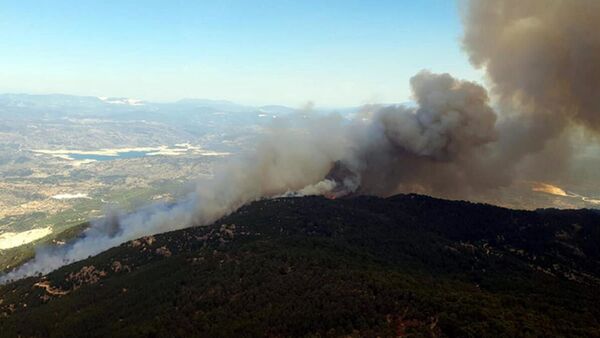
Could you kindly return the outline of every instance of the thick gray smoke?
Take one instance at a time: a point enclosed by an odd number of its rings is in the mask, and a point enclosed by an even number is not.
[[[472,63],[478,67],[484,67],[493,85],[493,91],[508,105],[518,105],[518,115],[535,114],[542,118],[555,120],[563,125],[568,119],[600,131],[600,33],[600,2],[596,0],[504,0],[500,1],[469,1],[464,21],[465,27],[464,47],[469,54]],[[552,124],[553,132],[560,128]]]
[[[354,132],[361,136],[356,145],[357,151],[347,164],[361,177],[360,193],[386,195],[402,191],[413,191],[443,194],[464,194],[472,191],[484,189],[489,185],[489,173],[482,160],[490,155],[490,146],[498,139],[495,127],[497,116],[489,104],[489,99],[484,88],[472,82],[459,81],[446,74],[433,74],[424,71],[412,78],[411,82],[417,107],[411,108],[400,106],[385,107],[374,112],[363,131]]]
[[[473,64],[486,70],[499,113],[492,109],[487,91],[476,83],[458,80],[447,74],[433,74],[424,70],[410,80],[417,106],[367,107],[352,121],[338,115],[314,116],[308,112],[277,120],[268,130],[252,154],[232,161],[222,168],[217,168],[214,178],[199,183],[197,191],[188,198],[174,205],[150,206],[131,214],[108,218],[96,224],[74,243],[38,252],[33,260],[3,277],[3,281],[51,271],[67,263],[82,259],[134,238],[195,225],[208,224],[252,201],[277,196],[320,195],[338,197],[350,194],[371,194],[385,196],[400,192],[422,192],[447,197],[472,198],[505,186],[544,167],[544,176],[561,175],[567,168],[555,164],[571,150],[567,133],[571,125],[583,125],[594,132],[600,129],[600,1],[592,0],[499,0],[495,1],[467,1],[464,10],[465,34],[463,44]]]
[[[585,126],[593,135],[600,131],[600,32],[600,0],[526,0],[479,1],[473,0],[466,3],[464,21],[465,30],[463,45],[473,65],[486,71],[494,95],[498,97],[503,117],[498,126],[500,134],[500,162],[520,165],[522,170],[539,173],[541,168],[550,176],[559,176],[564,173],[573,153],[567,135],[573,125]]]

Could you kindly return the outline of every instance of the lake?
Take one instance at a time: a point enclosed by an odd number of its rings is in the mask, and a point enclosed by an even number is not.
[[[127,159],[144,157],[148,155],[152,151],[128,151],[124,152],[118,152],[116,156],[104,155],[93,154],[77,153],[69,153],[68,156],[75,160],[89,160],[104,161],[120,159]]]

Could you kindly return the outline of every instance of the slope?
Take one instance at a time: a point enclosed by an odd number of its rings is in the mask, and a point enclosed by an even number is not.
[[[320,197],[286,198],[254,202],[211,226],[191,228],[132,241],[81,262],[64,267],[46,276],[33,277],[0,287],[0,331],[3,336],[229,336],[394,336],[408,334],[419,336],[514,336],[533,335],[600,336],[600,296],[596,290],[600,283],[600,214],[590,210],[564,211],[552,210],[520,211],[458,201],[446,201],[418,195],[399,195],[385,199],[372,197],[332,200]]]

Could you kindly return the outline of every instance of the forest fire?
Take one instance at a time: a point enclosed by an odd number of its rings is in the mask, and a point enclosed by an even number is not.
[[[534,182],[533,184],[532,191],[544,193],[559,196],[567,197],[571,197],[574,196],[570,194],[561,188],[553,185],[541,182]]]

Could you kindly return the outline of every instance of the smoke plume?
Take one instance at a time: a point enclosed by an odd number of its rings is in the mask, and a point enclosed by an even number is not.
[[[309,110],[274,121],[251,154],[233,160],[221,168],[215,169],[215,177],[198,183],[196,193],[173,205],[153,205],[127,215],[119,215],[97,222],[77,240],[64,246],[39,250],[34,259],[0,279],[4,281],[51,271],[65,264],[82,259],[134,238],[195,225],[208,224],[252,201],[279,196],[321,195],[337,197],[353,194],[389,195],[401,192],[421,192],[446,197],[471,198],[484,195],[520,179],[539,180],[526,177],[541,172],[549,178],[562,176],[569,168],[563,165],[571,151],[569,132],[571,126],[582,126],[593,133],[600,130],[600,2],[595,0],[501,0],[495,1],[468,1],[464,3],[464,48],[474,66],[485,69],[491,90],[490,95],[480,84],[456,79],[448,74],[438,74],[422,71],[410,79],[416,106],[368,106],[352,120],[335,114],[314,116]],[[494,98],[494,110],[489,97]]]
[[[557,121],[549,126],[549,136],[564,127],[567,121],[581,123],[597,131],[600,127],[600,49],[600,2],[593,0],[505,0],[501,1],[470,1],[464,20],[465,28],[464,47],[469,54],[471,62],[477,67],[484,67],[493,85],[493,92],[510,105],[517,104],[519,114],[535,114],[540,123],[544,119]]]
[[[466,2],[464,21],[465,30],[463,45],[475,67],[485,69],[493,93],[498,99],[504,118],[499,127],[501,131],[501,154],[504,162],[515,163],[530,155],[537,156],[551,142],[561,136],[572,125],[582,125],[593,133],[600,131],[600,37],[600,2],[593,0],[529,0],[473,1]],[[562,140],[552,152],[553,163],[570,163],[568,156],[572,152],[567,140]],[[540,162],[549,162],[541,157],[528,164],[535,166]],[[545,166],[545,170],[549,169],[556,175],[564,168],[551,169]]]

